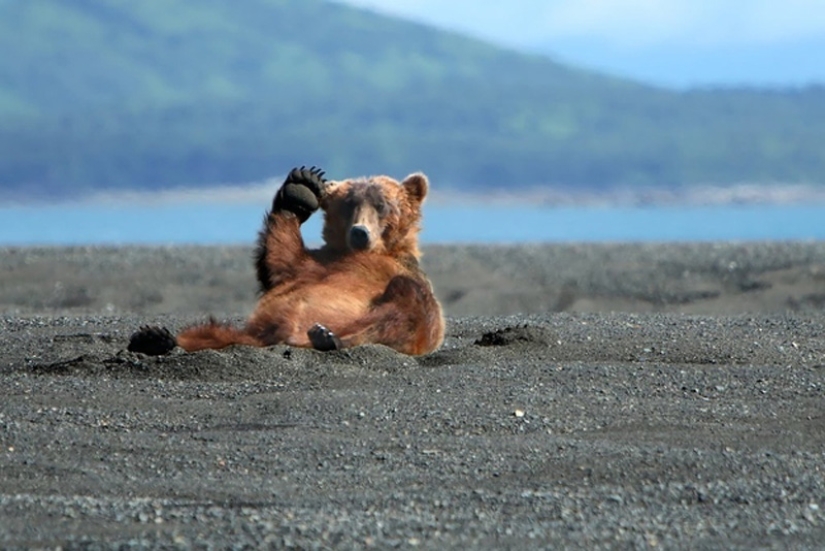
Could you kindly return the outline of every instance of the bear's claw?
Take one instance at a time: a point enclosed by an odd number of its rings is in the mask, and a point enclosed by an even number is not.
[[[302,223],[319,208],[319,201],[325,191],[327,182],[324,176],[325,172],[319,168],[314,166],[309,168],[303,166],[291,170],[283,184],[273,200],[273,211],[285,210],[294,213]]]
[[[165,327],[149,326],[143,326],[136,332],[132,334],[128,347],[128,351],[141,353],[154,356],[166,354],[176,347],[177,343],[175,338]]]
[[[343,348],[343,345],[339,338],[331,331],[323,325],[316,323],[307,333],[314,349],[321,351],[326,351],[337,350]]]
[[[325,172],[318,167],[313,166],[309,168],[303,167],[292,169],[284,183],[299,184],[308,187],[316,197],[320,197],[323,193],[324,189],[326,185]]]

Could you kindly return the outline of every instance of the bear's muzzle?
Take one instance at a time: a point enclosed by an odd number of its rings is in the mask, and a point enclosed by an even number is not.
[[[370,233],[368,228],[363,225],[355,225],[350,229],[349,236],[350,247],[355,250],[364,250],[368,248],[370,243]]]

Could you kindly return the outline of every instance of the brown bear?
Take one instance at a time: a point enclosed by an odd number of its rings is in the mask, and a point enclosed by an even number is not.
[[[275,196],[259,236],[255,264],[262,295],[254,311],[242,329],[211,321],[184,330],[175,337],[165,328],[144,327],[130,337],[129,350],[154,355],[165,354],[177,345],[188,351],[222,348],[234,344],[261,346],[281,344],[327,351],[368,343],[383,344],[403,353],[417,355],[435,351],[443,341],[444,323],[441,307],[425,274],[419,266],[418,236],[422,204],[428,192],[428,178],[422,173],[411,174],[400,183],[386,175],[327,182],[319,169],[300,167],[292,170]],[[299,227],[319,207],[324,211],[323,246],[315,250],[306,249]]]

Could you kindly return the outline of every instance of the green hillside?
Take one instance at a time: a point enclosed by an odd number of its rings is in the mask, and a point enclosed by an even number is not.
[[[443,186],[474,189],[548,185],[601,187],[619,185],[669,186],[700,183],[769,182],[825,183],[825,125],[813,122],[825,120],[825,90],[670,92],[570,68],[541,57],[522,55],[448,33],[318,0],[0,0],[0,145],[0,187],[4,194],[33,193],[64,197],[102,188],[154,188],[251,181],[279,174],[296,164],[319,164],[334,176],[382,172],[399,175],[423,169]]]

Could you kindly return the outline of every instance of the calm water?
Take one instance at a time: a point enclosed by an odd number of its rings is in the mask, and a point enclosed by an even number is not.
[[[810,205],[616,208],[582,207],[551,208],[511,205],[454,205],[431,204],[426,207],[422,240],[426,243],[472,242],[507,243],[584,241],[669,241],[825,239],[825,205]],[[250,244],[254,242],[264,211],[260,204],[220,203],[152,204],[101,204],[24,207],[0,207],[0,245],[141,244]],[[314,216],[304,227],[305,240],[311,245],[320,242],[321,216]]]

